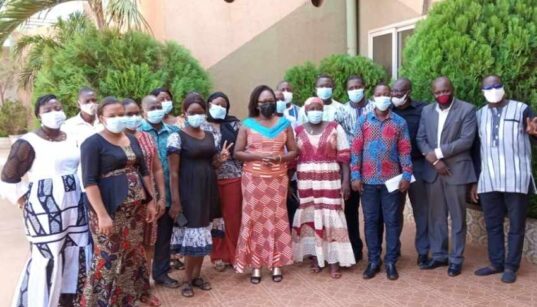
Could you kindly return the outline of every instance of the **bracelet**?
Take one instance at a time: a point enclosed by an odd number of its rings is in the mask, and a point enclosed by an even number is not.
[[[439,159],[437,160],[431,165],[436,166],[436,164],[439,164],[437,163],[441,160]]]

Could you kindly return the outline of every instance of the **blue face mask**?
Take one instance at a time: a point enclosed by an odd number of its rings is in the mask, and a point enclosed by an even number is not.
[[[161,123],[165,115],[165,114],[164,110],[160,109],[156,109],[158,110],[154,110],[147,112],[147,121],[153,124],[157,124]]]
[[[227,112],[226,108],[223,107],[218,105],[210,105],[209,112],[212,118],[215,119],[221,119],[221,120],[225,119]]]
[[[173,109],[173,102],[170,100],[166,101],[163,101],[161,104],[165,114],[166,114],[170,113]]]
[[[286,102],[282,100],[278,100],[276,103],[276,113],[280,113],[280,114],[284,112],[286,108],[287,103]]]
[[[130,130],[135,130],[141,125],[142,121],[142,120],[141,116],[137,115],[133,116],[128,116],[124,117],[125,127],[126,128]]]
[[[195,114],[197,115],[191,115],[187,116],[187,124],[192,127],[195,128],[199,128],[204,122],[205,124],[206,119],[205,115],[199,114]]]
[[[105,117],[105,121],[104,125],[107,130],[113,133],[118,133],[122,132],[125,128],[125,118],[122,116],[118,117]]]
[[[379,97],[374,97],[374,104],[375,108],[382,112],[386,111],[391,105],[391,97],[385,96],[381,96]]]
[[[323,100],[327,100],[331,98],[332,96],[332,88],[328,87],[319,87],[321,88],[316,88],[316,95]]]
[[[322,121],[323,115],[323,111],[312,110],[307,112],[308,122],[312,124],[318,124]]]
[[[363,99],[364,95],[364,89],[357,89],[353,90],[347,91],[349,99],[354,103],[358,103],[359,102]]]

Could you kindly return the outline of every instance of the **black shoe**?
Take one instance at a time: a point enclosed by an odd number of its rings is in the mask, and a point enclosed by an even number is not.
[[[439,267],[446,266],[448,266],[448,261],[440,261],[432,259],[422,267],[420,267],[420,269],[427,270],[435,269]]]
[[[386,263],[385,268],[388,280],[397,280],[399,277],[396,267],[394,263]]]
[[[428,255],[424,254],[426,255],[419,255],[417,259],[417,264],[420,269],[422,269],[427,266],[430,261],[428,257]]]
[[[492,266],[488,266],[488,267],[481,268],[475,271],[474,274],[477,276],[487,276],[495,274],[501,273],[505,270],[501,269],[498,269]]]
[[[375,277],[376,274],[380,272],[380,265],[378,264],[369,263],[366,269],[363,274],[363,279],[370,279],[374,277]]]
[[[155,279],[155,284],[161,286],[168,288],[177,288],[181,286],[181,284],[176,280],[170,277],[166,274],[161,277],[157,279]]]
[[[357,255],[355,255],[355,261],[357,265],[362,259],[363,261],[363,255],[361,254]]]
[[[505,270],[503,273],[501,280],[502,282],[507,283],[514,283],[516,280],[516,272],[515,272],[511,270]]]
[[[454,277],[460,275],[462,270],[462,264],[450,264],[448,270],[448,275],[452,277]]]

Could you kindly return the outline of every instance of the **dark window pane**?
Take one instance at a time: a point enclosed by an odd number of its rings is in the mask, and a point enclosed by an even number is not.
[[[392,33],[383,35],[377,36],[373,38],[373,60],[377,63],[383,66],[386,70],[390,79],[392,76]]]
[[[404,56],[403,52],[407,42],[408,38],[413,34],[414,30],[415,29],[410,29],[398,32],[398,66],[399,68],[403,64]]]

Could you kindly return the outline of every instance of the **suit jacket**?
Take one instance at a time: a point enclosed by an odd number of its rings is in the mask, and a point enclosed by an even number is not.
[[[435,103],[425,106],[422,112],[417,137],[417,143],[419,148],[424,155],[439,147],[443,154],[443,161],[451,171],[452,175],[445,178],[448,184],[459,185],[473,183],[477,181],[474,165],[472,158],[472,147],[475,141],[477,128],[476,109],[473,105],[455,98],[453,102],[442,131],[440,144],[438,144],[437,136],[439,115],[436,109],[437,104]],[[424,181],[430,183],[434,182],[439,175],[433,165],[429,162],[425,162],[423,177]]]

